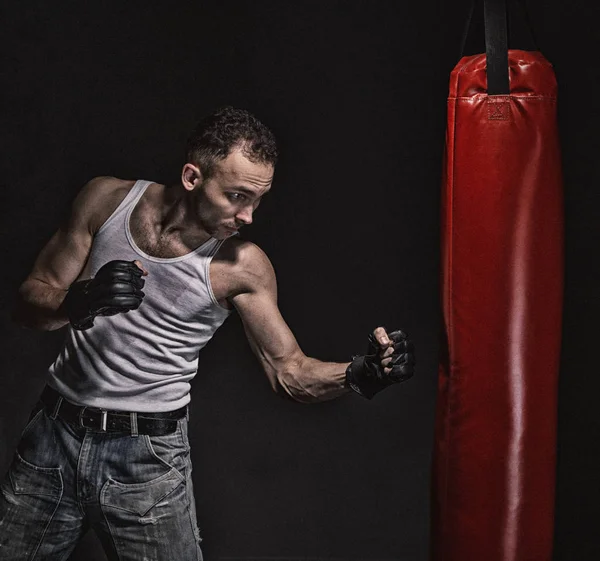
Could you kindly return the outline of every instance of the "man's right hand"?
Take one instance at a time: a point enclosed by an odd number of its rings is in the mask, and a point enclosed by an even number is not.
[[[137,309],[140,305],[145,295],[142,289],[145,282],[141,276],[148,273],[140,267],[137,261],[114,260],[107,263],[100,268],[94,278],[75,282],[69,289],[64,301],[64,305],[72,327],[78,330],[85,330],[92,327],[96,316],[109,316]]]

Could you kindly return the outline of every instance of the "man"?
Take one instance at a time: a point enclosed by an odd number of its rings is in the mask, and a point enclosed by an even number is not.
[[[192,488],[187,425],[190,381],[196,373],[197,354],[234,309],[240,314],[249,341],[274,390],[304,403],[341,397],[351,389],[368,398],[389,385],[409,378],[413,371],[412,345],[400,330],[389,334],[381,327],[370,336],[369,353],[348,363],[327,363],[305,356],[278,310],[275,273],[266,255],[255,245],[236,236],[240,227],[250,224],[263,196],[270,190],[277,156],[274,136],[261,122],[245,111],[225,107],[202,121],[191,135],[180,185],[169,187],[151,182],[99,177],[89,182],[75,199],[70,217],[42,250],[22,287],[14,318],[23,325],[48,331],[68,325],[65,344],[49,371],[48,384],[24,432],[0,494],[0,558],[7,560],[65,560],[89,525],[97,532],[109,559],[182,561],[202,559]]]

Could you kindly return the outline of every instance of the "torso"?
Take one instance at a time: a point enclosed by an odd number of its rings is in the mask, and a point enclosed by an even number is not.
[[[159,258],[166,258],[179,257],[190,253],[209,239],[208,234],[201,237],[197,236],[187,239],[176,232],[171,234],[158,232],[156,226],[159,206],[160,202],[158,196],[164,186],[153,183],[145,191],[131,213],[129,228],[135,244],[148,255]],[[223,243],[211,262],[209,271],[212,290],[219,304],[226,309],[232,309],[232,304],[227,299],[236,293],[236,249],[244,241],[230,238]],[[104,208],[97,229],[110,216],[130,191],[135,182],[117,180],[109,202]]]

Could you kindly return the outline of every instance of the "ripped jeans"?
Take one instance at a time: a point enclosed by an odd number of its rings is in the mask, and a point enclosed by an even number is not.
[[[73,426],[60,418],[51,419],[43,407],[38,406],[23,433],[9,470],[0,487],[0,559],[4,561],[65,561],[90,526],[97,534],[110,561],[202,561],[193,493],[186,418],[179,420],[177,431],[165,436],[132,435],[125,433],[106,433]]]

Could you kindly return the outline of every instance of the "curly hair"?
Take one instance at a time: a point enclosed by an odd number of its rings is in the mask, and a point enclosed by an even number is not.
[[[193,130],[187,141],[186,153],[188,162],[194,163],[200,167],[205,178],[209,178],[213,172],[216,162],[225,158],[229,155],[233,148],[240,147],[243,153],[250,161],[275,166],[278,155],[275,137],[271,131],[253,115],[245,110],[226,106],[219,109],[202,119]]]

